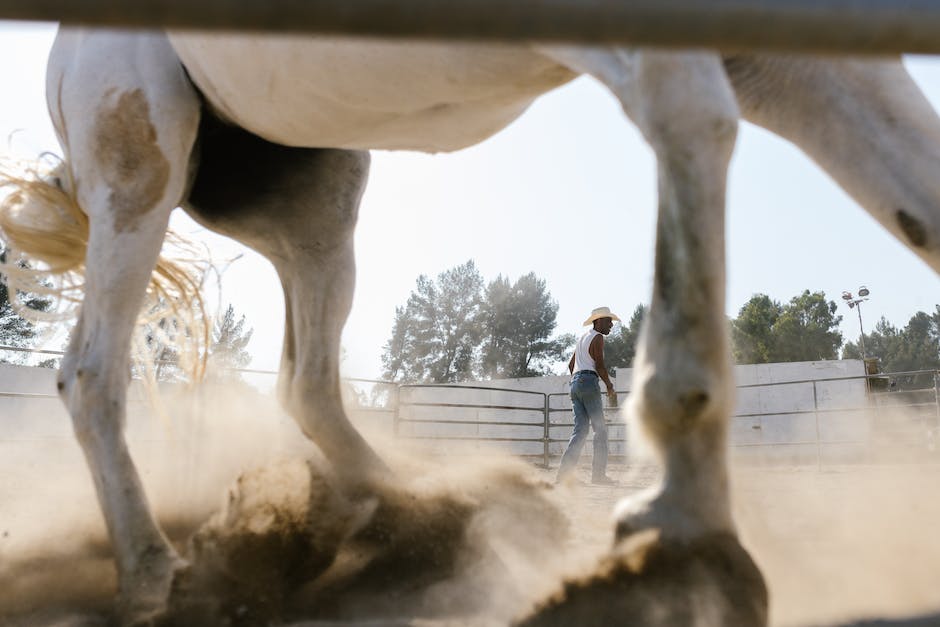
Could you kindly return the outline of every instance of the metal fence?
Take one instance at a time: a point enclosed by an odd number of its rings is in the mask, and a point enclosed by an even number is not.
[[[732,448],[742,453],[775,447],[786,449],[803,449],[803,454],[790,456],[805,462],[809,457],[820,467],[829,452],[829,458],[869,461],[922,457],[915,453],[935,454],[940,424],[940,370],[917,371],[756,384],[737,386],[739,398],[750,390],[770,390],[777,388],[794,397],[802,387],[812,396],[811,406],[760,412],[736,413],[731,421],[738,421],[738,438],[732,438]],[[862,391],[856,403],[851,397],[831,399],[821,397],[820,386],[861,382]],[[781,421],[802,421],[805,429],[791,428],[788,432],[802,437],[783,439],[764,436]],[[891,386],[891,382],[915,377],[929,377],[930,387],[915,389]],[[741,435],[746,428],[758,435],[749,438]]]
[[[441,384],[406,384],[399,387],[398,402],[395,406],[393,431],[396,437],[455,442],[472,442],[536,444],[544,449],[543,457],[547,458],[549,441],[549,395],[542,392],[475,385]],[[416,392],[449,391],[456,395],[465,396],[469,393],[485,392],[498,398],[519,397],[531,402],[487,402],[477,403],[415,400]],[[492,417],[506,416],[514,419],[480,419],[481,411]],[[468,410],[477,416],[472,419],[466,417]],[[510,431],[521,431],[527,433],[515,434]]]
[[[813,399],[810,405],[768,409],[764,411],[736,413],[732,417],[732,449],[748,459],[755,459],[751,451],[790,448],[811,450],[814,464],[821,466],[828,449],[830,456],[876,461],[875,447],[919,450],[930,455],[936,454],[940,438],[940,371],[927,370],[907,372],[761,383],[737,386],[739,398],[752,390],[780,390],[780,396],[790,399],[804,397]],[[396,437],[451,442],[490,444],[507,443],[515,445],[517,454],[536,459],[547,468],[560,453],[560,445],[566,442],[573,426],[570,400],[566,393],[549,393],[474,385],[410,384],[401,386],[394,407],[393,430]],[[607,408],[612,458],[625,457],[628,430],[614,409]],[[886,391],[872,391],[872,382],[883,382],[914,377],[930,377],[932,387],[904,390],[885,385]],[[860,398],[824,398],[819,387],[839,383],[862,383]],[[518,399],[502,402],[456,400],[478,392]],[[433,392],[437,399],[417,396],[418,391]],[[526,451],[526,445],[539,444],[540,452]],[[807,462],[805,452],[800,455],[784,456]],[[482,412],[488,416],[471,418],[467,412]],[[787,439],[774,436],[781,431],[791,434]],[[624,399],[630,392],[618,391],[618,399]],[[788,421],[791,427],[782,429],[779,424]],[[455,400],[442,398],[449,392]],[[511,432],[499,433],[500,428]]]
[[[894,448],[902,459],[915,450],[940,459],[940,371],[928,370],[871,375],[797,380],[738,385],[738,399],[760,393],[785,402],[758,404],[761,410],[736,413],[731,418],[731,447],[744,459],[764,459],[767,451],[793,450],[792,459],[821,466],[826,456],[837,453],[876,462],[876,450]],[[571,404],[567,393],[554,393],[481,385],[443,384],[399,384],[375,379],[345,378],[344,391],[350,412],[360,424],[385,424],[396,438],[433,441],[444,451],[447,444],[508,448],[512,453],[547,467],[560,455],[573,427]],[[612,460],[627,458],[628,429],[617,410],[607,407]],[[36,400],[58,398],[53,393],[0,391],[0,399]],[[834,384],[854,384],[862,392],[833,397],[820,391],[831,390]],[[0,350],[61,356],[61,352],[0,346]],[[277,372],[234,368],[233,372],[270,377]],[[630,392],[618,391],[621,406]]]

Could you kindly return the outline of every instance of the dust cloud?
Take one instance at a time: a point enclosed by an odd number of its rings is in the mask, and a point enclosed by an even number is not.
[[[618,499],[635,494],[654,481],[658,472],[647,464],[610,468],[621,487],[555,489],[550,473],[503,457],[456,451],[438,457],[413,442],[391,438],[379,424],[363,428],[394,472],[394,479],[365,495],[350,492],[270,397],[247,387],[205,389],[197,396],[166,394],[166,422],[147,417],[142,405],[132,405],[128,438],[153,507],[175,544],[195,565],[180,582],[175,600],[176,624],[298,624],[307,620],[359,625],[377,619],[393,624],[505,625],[555,588],[562,578],[588,572],[612,542],[611,510]],[[940,462],[931,455],[912,463],[887,462],[870,449],[864,459],[790,467],[736,463],[733,467],[735,513],[742,541],[763,571],[770,591],[773,626],[839,625],[871,617],[892,618],[940,612],[936,574],[940,572]],[[88,627],[106,624],[115,594],[115,576],[104,528],[82,454],[68,433],[42,438],[25,429],[0,441],[0,624],[16,627]],[[6,421],[30,425],[30,415]]]
[[[174,625],[257,625],[316,619],[341,621],[471,619],[477,624],[506,624],[559,580],[574,559],[586,563],[593,553],[568,542],[568,526],[561,495],[528,464],[496,456],[458,454],[444,458],[374,432],[369,437],[393,471],[388,481],[363,493],[351,492],[271,398],[247,387],[205,388],[196,396],[170,392],[163,395],[165,421],[147,415],[143,404],[131,404],[127,438],[155,513],[176,546],[194,565],[174,586]],[[16,454],[0,457],[0,625],[56,627],[106,624],[115,594],[115,576],[103,523],[81,451],[66,431],[54,437],[32,437],[27,428],[4,441],[4,450]],[[7,422],[28,425],[31,415]]]
[[[849,465],[802,468],[737,468],[735,473],[736,515],[742,539],[763,572],[771,590],[771,624],[783,626],[843,624],[852,621],[875,618],[900,618],[940,613],[940,587],[936,586],[940,565],[940,459],[928,464],[890,465]],[[933,619],[940,625],[940,614]]]

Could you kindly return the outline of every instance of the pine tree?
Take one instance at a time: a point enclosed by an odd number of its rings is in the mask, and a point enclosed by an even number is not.
[[[18,314],[11,303],[9,290],[5,281],[0,281],[0,345],[10,346],[20,348],[28,348],[33,346],[39,334],[35,324]],[[20,300],[27,308],[42,312],[48,310],[52,304],[51,299],[43,298],[36,295],[26,294],[20,294]],[[24,361],[23,354],[11,355],[7,352],[0,352],[0,362],[7,363],[20,363]],[[0,252],[0,262],[6,262],[6,250]]]

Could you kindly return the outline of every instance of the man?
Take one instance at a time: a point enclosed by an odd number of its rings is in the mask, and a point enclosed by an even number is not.
[[[590,428],[594,428],[592,483],[600,485],[616,485],[615,481],[606,475],[608,452],[608,434],[598,380],[605,383],[610,406],[616,406],[617,398],[604,361],[604,337],[610,333],[614,321],[620,321],[619,317],[612,313],[608,307],[600,307],[593,310],[590,317],[584,322],[584,326],[592,325],[591,329],[584,333],[578,341],[568,366],[572,377],[570,391],[574,414],[574,430],[560,463],[557,481],[562,482],[573,474]]]

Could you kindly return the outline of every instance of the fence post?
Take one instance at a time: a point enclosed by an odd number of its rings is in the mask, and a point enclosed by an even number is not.
[[[937,449],[937,441],[940,440],[940,369],[934,372],[935,411],[936,417],[936,422],[931,432],[933,436],[932,442],[928,443],[932,446],[931,452],[935,452]]]
[[[395,397],[393,419],[393,434],[395,438],[399,437],[400,408],[401,404],[401,394],[402,386],[400,385],[395,386]]]
[[[543,393],[544,406],[543,409],[543,421],[544,425],[543,440],[543,464],[546,469],[549,469],[550,446],[550,397],[548,393]]]
[[[817,467],[817,471],[821,471],[821,446],[819,425],[818,398],[816,380],[812,382],[814,406],[814,419],[815,425],[816,445]]]

